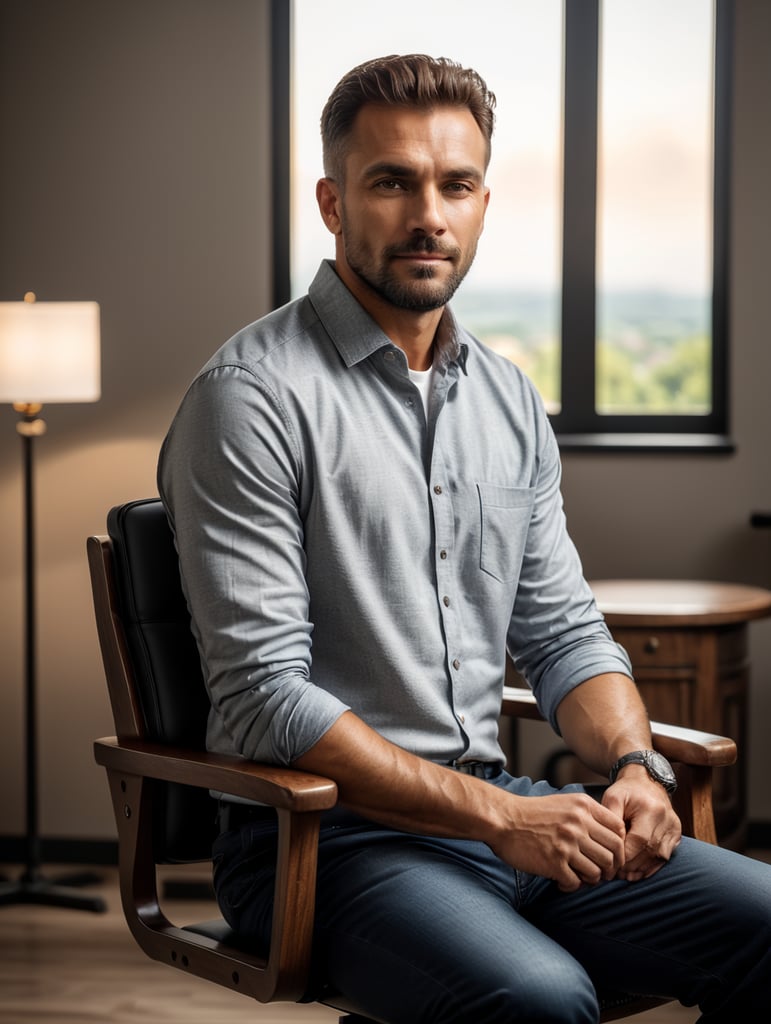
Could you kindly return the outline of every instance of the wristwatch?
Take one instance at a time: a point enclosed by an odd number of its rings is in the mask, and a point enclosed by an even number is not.
[[[614,783],[620,771],[625,765],[633,763],[643,765],[652,779],[662,785],[668,793],[673,794],[677,787],[676,776],[668,760],[654,750],[640,750],[631,752],[621,757],[612,767],[609,774],[610,784]]]

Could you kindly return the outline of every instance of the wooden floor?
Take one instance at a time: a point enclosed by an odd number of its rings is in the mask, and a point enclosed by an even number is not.
[[[336,1024],[338,1013],[326,1007],[285,1004],[260,1005],[248,998],[188,976],[169,967],[150,961],[137,949],[125,925],[120,910],[115,869],[98,869],[104,881],[95,889],[106,897],[109,912],[102,914],[30,905],[0,906],[0,1022],[6,1024],[248,1024]],[[699,1016],[698,1012],[673,1005],[632,1018],[642,1024],[692,1024]],[[202,900],[174,901],[168,912],[181,924],[216,916],[215,907]],[[179,869],[174,869],[174,879],[179,878]]]
[[[97,868],[104,884],[82,892],[100,892],[107,900],[108,912],[101,914],[31,905],[0,906],[0,1023],[5,1024],[241,1024],[336,1024],[338,1016],[331,1008],[277,1003],[269,1007],[146,958],[137,948],[122,918],[115,868]],[[167,912],[180,924],[216,916],[215,905],[201,900],[188,901],[174,900]],[[46,866],[46,875],[56,875],[56,869]],[[173,879],[180,877],[180,869],[175,869]],[[13,871],[5,871],[10,878],[17,877]]]

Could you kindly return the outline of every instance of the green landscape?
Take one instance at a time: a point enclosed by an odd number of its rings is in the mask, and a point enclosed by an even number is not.
[[[607,293],[598,299],[597,382],[596,407],[599,414],[705,414],[711,409],[711,360],[710,309],[709,298],[641,291]],[[560,409],[560,297],[545,292],[461,291],[453,299],[453,308],[465,326],[481,340],[520,366],[536,384],[550,412]]]

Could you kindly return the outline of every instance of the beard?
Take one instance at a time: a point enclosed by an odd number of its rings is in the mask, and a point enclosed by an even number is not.
[[[416,312],[426,312],[440,308],[448,303],[465,277],[476,255],[476,244],[464,255],[459,247],[445,246],[431,236],[417,237],[401,244],[389,246],[381,251],[379,260],[375,259],[364,244],[343,227],[343,236],[347,263],[353,272],[376,294],[395,307]],[[414,267],[410,278],[405,280],[393,272],[391,260],[406,254],[433,254],[444,257],[451,262],[451,272],[448,277],[439,278],[435,266]]]

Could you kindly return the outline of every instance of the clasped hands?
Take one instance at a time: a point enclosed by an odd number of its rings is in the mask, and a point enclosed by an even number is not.
[[[664,789],[645,775],[623,775],[605,791],[601,803],[584,793],[563,793],[541,797],[522,798],[517,806],[515,827],[494,848],[495,852],[515,868],[553,879],[562,891],[571,892],[581,887],[617,878],[632,882],[651,877],[668,861],[681,839],[681,826]]]

